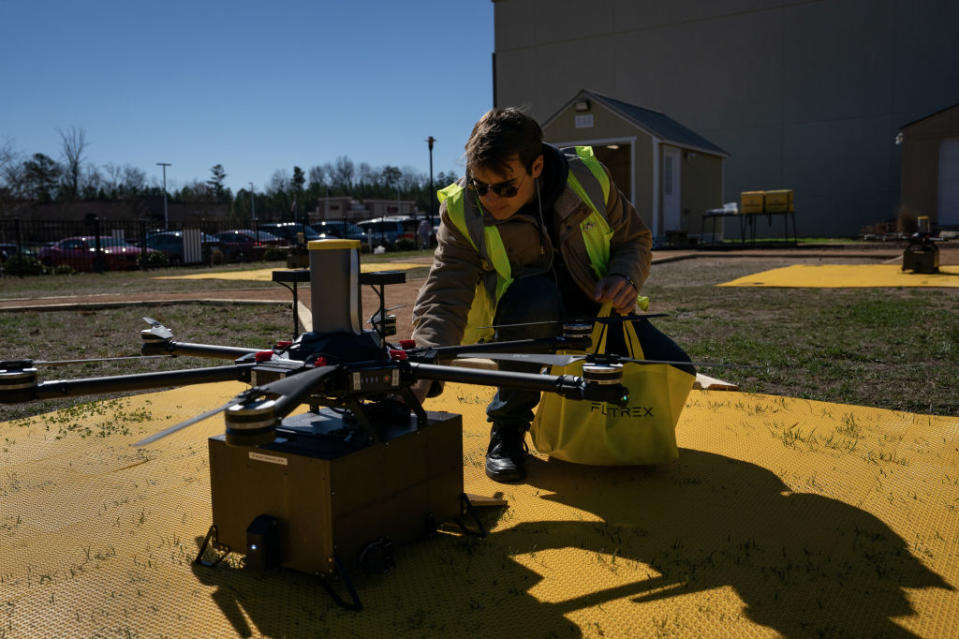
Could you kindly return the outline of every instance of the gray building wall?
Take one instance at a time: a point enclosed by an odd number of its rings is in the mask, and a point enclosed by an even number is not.
[[[863,225],[893,217],[899,202],[900,156],[894,142],[899,126],[959,101],[959,1],[833,0],[790,2],[783,0],[704,0],[670,3],[641,0],[605,0],[584,4],[576,0],[495,0],[495,97],[499,106],[525,105],[540,122],[551,115],[576,91],[585,87],[669,115],[728,151],[732,157],[726,162],[725,189],[727,201],[741,190],[794,188],[800,235],[855,235]]]

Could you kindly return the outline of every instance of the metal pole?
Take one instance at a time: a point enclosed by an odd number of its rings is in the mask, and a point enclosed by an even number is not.
[[[434,195],[433,172],[433,146],[435,141],[435,137],[429,136],[427,139],[429,151],[430,173],[428,200],[429,205],[428,212],[431,225],[434,222],[433,217],[433,203]]]
[[[255,204],[254,191],[254,186],[252,182],[249,182],[250,187],[251,213],[251,224],[253,228],[256,241],[259,240],[258,236],[258,232],[256,220]]]
[[[168,221],[167,194],[166,183],[166,167],[173,165],[170,163],[163,162],[159,162],[156,164],[163,167],[163,193],[164,215],[164,230],[168,230],[169,226]]]

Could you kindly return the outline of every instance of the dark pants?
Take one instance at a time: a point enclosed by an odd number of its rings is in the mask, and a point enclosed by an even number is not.
[[[566,296],[562,294],[553,277],[545,274],[515,280],[499,302],[494,322],[497,327],[494,337],[496,341],[557,336],[561,333],[563,320],[588,320],[595,317],[601,307],[577,290],[573,291],[567,286],[563,286]],[[533,410],[540,400],[540,392],[499,388],[487,409],[488,420],[500,425],[527,429],[533,418]],[[689,362],[689,357],[678,345],[657,329],[647,320],[637,320],[633,324],[647,359]],[[607,352],[626,356],[621,324],[608,324]],[[537,373],[542,368],[538,365],[500,362],[500,370]],[[695,374],[693,367],[680,366],[683,370]],[[524,326],[508,326],[514,324],[527,324]]]

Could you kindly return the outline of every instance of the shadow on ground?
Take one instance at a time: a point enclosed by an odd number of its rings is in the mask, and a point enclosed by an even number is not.
[[[953,588],[908,552],[905,541],[867,512],[819,495],[792,493],[770,470],[723,456],[686,449],[675,466],[667,470],[583,467],[556,461],[531,460],[529,483],[546,499],[597,515],[601,521],[539,521],[509,526],[510,510],[500,511],[499,529],[483,540],[445,535],[402,549],[393,574],[356,579],[367,610],[357,614],[338,609],[311,577],[284,571],[260,575],[223,565],[214,569],[194,568],[201,582],[218,586],[213,599],[241,637],[261,633],[269,636],[424,635],[461,633],[516,636],[522,628],[536,630],[528,636],[581,636],[583,629],[569,620],[572,613],[597,606],[627,605],[626,628],[611,618],[606,634],[640,636],[654,630],[646,604],[675,604],[679,597],[716,589],[732,590],[744,605],[743,620],[766,626],[788,637],[828,636],[913,637],[892,619],[914,614],[904,589]],[[530,594],[532,588],[577,566],[562,566],[562,556],[596,556],[609,563],[611,587],[544,602]],[[670,620],[670,632],[692,636],[712,623],[722,623],[720,613],[700,604],[695,616]],[[567,549],[557,561],[555,553],[535,573],[514,558],[551,549]]]

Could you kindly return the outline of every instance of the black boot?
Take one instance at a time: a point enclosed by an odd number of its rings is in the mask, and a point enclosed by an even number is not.
[[[525,438],[527,427],[510,424],[500,424],[494,423],[491,429],[490,442],[486,456],[485,469],[487,477],[499,482],[506,483],[522,481],[526,476],[525,460],[528,449],[525,442]]]

